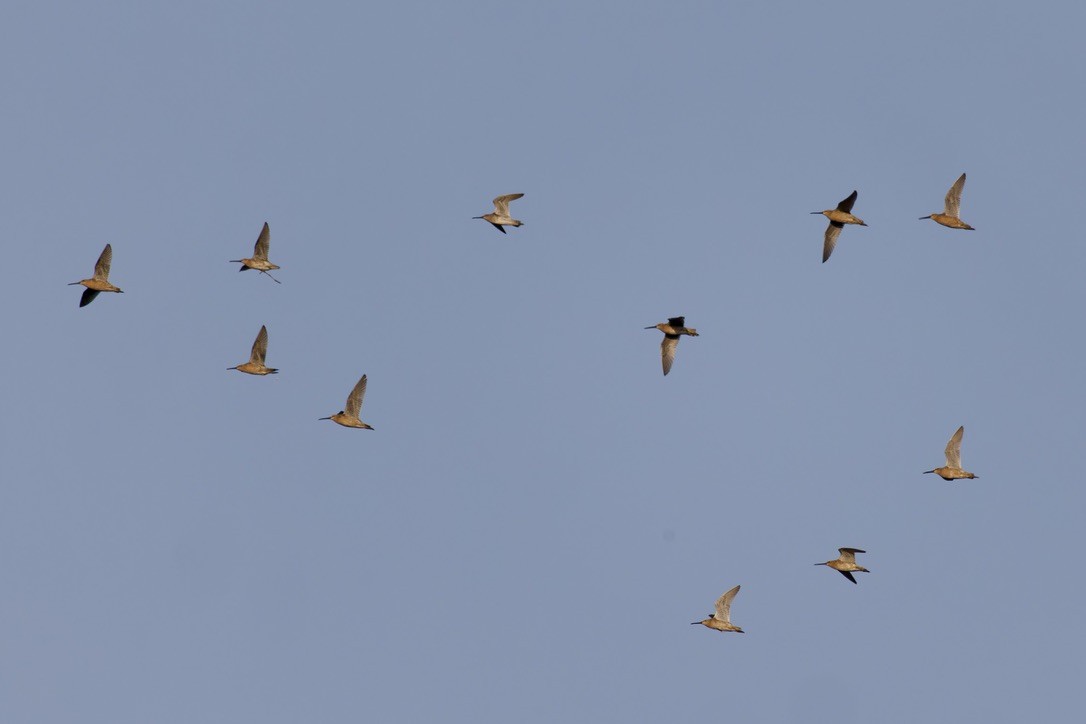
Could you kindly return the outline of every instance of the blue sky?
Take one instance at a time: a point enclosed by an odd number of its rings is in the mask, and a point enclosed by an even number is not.
[[[1083,243],[1067,226],[1084,194],[1081,4],[917,3],[297,3],[9,3],[0,22],[0,72],[4,96],[0,228],[6,253],[0,506],[0,720],[15,722],[380,722],[733,721],[766,722],[1067,721],[1080,711],[1083,475]],[[846,227],[830,262],[820,264],[825,219],[807,213],[832,207],[854,189],[864,227]],[[114,246],[112,281],[126,291],[78,309],[79,289],[106,241]],[[660,375],[659,333],[642,328],[683,313],[702,336],[682,339],[671,375]],[[957,426],[964,425],[963,464],[980,479],[950,484],[928,474]],[[373,433],[316,420],[337,412],[360,374],[370,375],[363,415]],[[248,255],[265,220],[281,285],[225,262]],[[923,221],[964,170],[963,233]],[[520,227],[503,236],[478,219],[495,195],[517,192]],[[732,616],[745,636],[689,626],[738,583]],[[857,587],[817,563],[843,545],[867,549]],[[225,371],[244,360],[262,323],[270,330],[267,379]]]

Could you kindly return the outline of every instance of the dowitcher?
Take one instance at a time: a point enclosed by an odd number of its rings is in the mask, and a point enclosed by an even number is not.
[[[856,585],[857,582],[851,572],[869,572],[868,569],[858,565],[855,561],[855,554],[867,552],[861,549],[844,547],[846,548],[839,548],[839,558],[827,562],[814,564],[815,565],[824,565],[835,569]]]
[[[320,418],[322,420],[331,420],[342,426],[373,430],[372,426],[359,420],[359,414],[367,386],[367,376],[364,374],[354,387],[347,399],[344,410],[332,416]]]
[[[961,443],[964,432],[964,426],[961,426],[951,437],[945,449],[946,466],[923,472],[936,474],[948,481],[958,479],[972,479],[980,477],[962,469],[960,454]]]
[[[493,201],[495,209],[493,213],[475,217],[472,219],[482,219],[487,221],[504,234],[506,233],[504,226],[509,226],[518,227],[523,225],[521,221],[511,218],[508,207],[510,202],[524,196],[523,192],[496,197]]]
[[[685,328],[685,316],[668,318],[668,322],[646,327],[644,329],[657,329],[663,332],[665,336],[661,344],[661,350],[663,373],[666,377],[671,369],[680,335],[700,336],[694,328]]]
[[[230,370],[237,370],[248,374],[257,375],[265,375],[278,373],[279,369],[270,368],[265,365],[265,359],[267,350],[268,338],[266,326],[262,326],[253,344],[249,362],[227,369]]]
[[[270,262],[268,258],[270,243],[270,228],[266,221],[254,247],[253,257],[236,260],[230,260],[231,263],[241,263],[242,265],[239,271],[244,271],[248,269],[253,269],[267,275],[277,283],[282,283],[270,275],[269,271],[281,268]]]
[[[812,214],[821,214],[827,217],[830,221],[824,236],[824,246],[822,262],[825,263],[832,253],[845,223],[867,226],[865,222],[850,213],[858,195],[855,189],[851,194],[839,203],[836,208],[822,211],[810,212]]]
[[[715,613],[710,614],[707,618],[701,621],[692,622],[691,626],[699,624],[723,632],[732,632],[745,633],[740,627],[733,625],[730,621],[730,604],[740,589],[739,584],[719,597],[715,604]]]
[[[68,285],[82,285],[87,288],[82,294],[79,306],[84,307],[94,300],[101,291],[123,293],[121,289],[115,286],[108,281],[112,258],[111,244],[107,243],[96,263],[93,275],[91,278],[71,283]]]
[[[962,193],[967,174],[963,173],[950,188],[945,197],[944,214],[932,214],[920,218],[921,220],[929,218],[946,227],[968,230],[975,230],[973,227],[960,220],[959,216]]]

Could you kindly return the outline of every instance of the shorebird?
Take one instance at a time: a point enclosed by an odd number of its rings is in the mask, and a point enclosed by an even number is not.
[[[869,572],[868,569],[858,565],[855,561],[855,553],[864,553],[867,551],[860,549],[844,547],[846,548],[839,548],[840,558],[814,565],[824,565],[835,569],[856,585],[857,582],[851,572]]]
[[[657,329],[663,332],[665,336],[661,344],[661,350],[663,373],[666,377],[671,369],[680,335],[700,336],[694,328],[685,328],[685,316],[668,318],[668,322],[646,327],[644,329]]]
[[[269,271],[281,268],[268,260],[270,241],[270,228],[266,221],[254,247],[253,257],[236,260],[230,260],[231,263],[241,263],[242,265],[239,271],[244,271],[248,269],[253,269],[267,275],[277,283],[282,283],[270,275]]]
[[[270,368],[265,365],[265,358],[267,350],[268,338],[266,326],[262,326],[253,344],[249,362],[227,369],[230,370],[237,370],[248,374],[257,375],[265,375],[278,373],[279,369]]]
[[[121,289],[115,286],[108,281],[112,258],[112,252],[111,245],[107,243],[96,263],[93,276],[90,278],[68,284],[69,285],[82,285],[87,288],[82,294],[79,306],[84,307],[94,300],[101,291],[123,293]]]
[[[692,622],[691,625],[695,625],[700,624],[710,628],[723,632],[732,632],[745,633],[740,627],[733,625],[730,621],[730,606],[732,601],[740,589],[739,584],[719,597],[715,604],[715,613],[710,614],[707,618],[701,621]]]
[[[509,203],[524,196],[523,192],[498,196],[493,201],[495,209],[493,213],[475,217],[472,219],[482,219],[487,221],[504,234],[506,233],[504,226],[509,226],[518,227],[523,225],[521,221],[511,218],[509,214]]]
[[[968,230],[975,230],[973,227],[960,220],[959,216],[960,210],[961,196],[966,178],[966,174],[962,173],[955,183],[951,186],[945,197],[945,204],[944,213],[940,214],[936,213],[920,218],[920,220],[929,218],[946,227]]]
[[[948,481],[958,479],[972,479],[980,477],[962,469],[960,454],[961,443],[964,432],[964,426],[960,426],[950,439],[945,449],[946,465],[923,473],[934,473]]]
[[[824,238],[823,263],[827,261],[834,249],[844,224],[854,224],[868,226],[865,222],[850,213],[858,195],[855,189],[851,194],[839,203],[836,208],[822,211],[810,212],[812,214],[822,214],[829,219],[830,223],[826,230]]]
[[[359,414],[367,386],[367,376],[363,375],[351,392],[345,404],[345,409],[332,416],[320,418],[322,420],[331,420],[342,426],[373,430],[372,426],[359,420]]]

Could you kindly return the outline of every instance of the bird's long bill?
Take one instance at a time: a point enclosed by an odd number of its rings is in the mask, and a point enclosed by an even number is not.
[[[821,214],[824,212],[818,211],[814,212],[808,212],[813,215],[817,214]]]
[[[331,416],[327,417],[317,418],[320,420],[330,420],[331,418]]]
[[[918,221],[919,220],[930,219],[932,215],[928,215],[929,216],[919,217]]]
[[[475,216],[477,217],[470,217],[473,219],[481,219],[484,217],[480,216]]]
[[[657,328],[655,326],[656,325],[645,327],[643,328],[647,330],[648,330]]]
[[[67,284],[68,285],[77,285],[81,284],[81,281],[76,281],[78,282],[75,282]]]
[[[928,471],[924,471],[923,475],[924,474],[934,473],[936,471],[934,470],[930,470]]]
[[[692,622],[691,625],[697,625],[701,624],[701,621],[695,621],[697,622]]]

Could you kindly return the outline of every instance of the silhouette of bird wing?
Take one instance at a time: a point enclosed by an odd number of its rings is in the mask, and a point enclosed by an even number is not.
[[[79,306],[83,307],[89,304],[99,295],[99,291],[87,288],[82,294]]]
[[[851,194],[840,202],[837,206],[837,210],[847,213],[850,213],[857,198],[858,194],[855,189]]]

